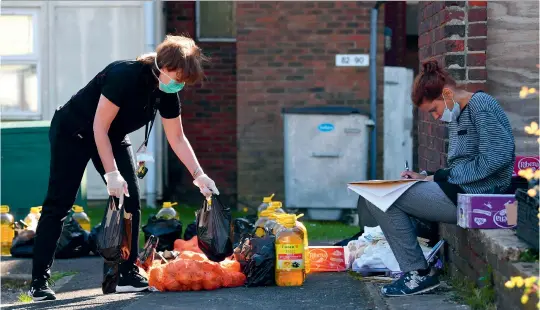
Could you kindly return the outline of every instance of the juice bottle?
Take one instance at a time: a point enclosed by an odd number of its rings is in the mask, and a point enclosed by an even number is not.
[[[270,204],[272,202],[272,198],[273,198],[275,194],[270,195],[272,196],[268,196],[263,198],[263,201],[260,206],[259,204],[257,216],[259,217],[261,212],[266,209]]]
[[[39,207],[31,207],[30,209],[30,213],[25,217],[24,221],[28,226],[27,230],[31,230],[36,231],[38,222],[41,215],[42,206],[37,206]]]
[[[156,217],[162,219],[168,220],[171,219],[175,219],[179,220],[179,216],[175,209],[174,210],[173,206],[178,204],[175,201],[174,203],[168,202],[164,202],[162,206],[162,209],[157,213]]]
[[[74,205],[72,209],[74,213],[73,212],[72,218],[76,221],[78,222],[82,229],[88,232],[92,231],[91,230],[91,223],[90,219],[86,213],[85,213],[83,208],[82,206]]]
[[[308,235],[307,230],[305,226],[302,222],[298,221],[299,218],[303,216],[303,214],[299,214],[301,215],[295,216],[296,222],[296,227],[298,227],[303,232],[304,236],[304,240],[305,260],[305,267],[306,275],[310,273],[309,257],[308,240]]]
[[[296,216],[291,214],[282,218],[283,228],[278,231],[275,242],[276,250],[276,261],[275,278],[277,286],[302,286],[305,279],[305,263],[304,236],[302,230],[296,226]]]
[[[9,206],[3,204],[0,208],[0,227],[1,231],[0,240],[0,251],[1,255],[10,255],[10,249],[15,235],[14,224],[14,217],[9,212]]]

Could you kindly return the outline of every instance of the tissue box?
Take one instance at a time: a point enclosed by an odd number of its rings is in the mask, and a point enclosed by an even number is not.
[[[337,272],[346,271],[348,268],[348,248],[339,246],[308,246],[309,256],[309,260],[310,272]]]
[[[509,225],[507,221],[507,214],[506,205],[512,205],[515,201],[515,195],[499,195],[477,194],[458,194],[458,206],[457,210],[458,222],[458,226],[465,228],[486,229],[503,229],[516,227],[514,225]]]

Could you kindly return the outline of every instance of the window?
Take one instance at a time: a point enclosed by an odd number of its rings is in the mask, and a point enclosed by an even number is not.
[[[196,13],[197,39],[200,41],[211,41],[234,42],[236,39],[236,8],[235,1],[199,1],[196,2]]]
[[[0,18],[0,29],[9,29],[9,31],[4,31],[0,39],[0,107],[2,119],[39,119],[41,115],[39,73],[39,47],[37,37],[38,28],[37,23],[37,12],[33,10],[19,10],[3,9]]]

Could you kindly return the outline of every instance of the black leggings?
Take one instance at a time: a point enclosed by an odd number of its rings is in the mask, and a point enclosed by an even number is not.
[[[93,136],[85,137],[62,129],[62,119],[69,115],[61,115],[57,112],[52,120],[49,135],[51,150],[50,172],[47,195],[42,206],[42,213],[37,227],[33,258],[33,265],[32,276],[33,280],[42,280],[50,278],[50,269],[52,265],[57,245],[62,229],[64,220],[73,206],[87,164],[91,159],[97,171],[103,176],[105,172],[94,141]],[[112,143],[113,152],[116,163],[120,172],[128,184],[129,197],[125,197],[124,204],[126,211],[132,214],[132,239],[130,259],[121,265],[121,270],[128,270],[136,261],[138,252],[140,217],[140,202],[139,187],[136,175],[136,168],[131,147],[127,145],[118,143]]]

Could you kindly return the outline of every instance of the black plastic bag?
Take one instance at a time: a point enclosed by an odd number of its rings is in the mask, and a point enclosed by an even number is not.
[[[255,228],[254,224],[252,222],[245,218],[237,218],[233,220],[233,232],[234,230],[233,239],[233,247],[235,247],[241,242],[243,238],[253,232]]]
[[[143,232],[145,236],[145,242],[147,242],[152,235],[158,237],[159,241],[156,251],[174,250],[174,240],[181,239],[182,235],[182,223],[176,219],[162,219],[152,216],[148,221],[146,225],[142,227]]]
[[[101,222],[100,224],[98,224],[92,228],[88,238],[88,242],[90,251],[95,255],[98,255],[97,246],[97,242],[98,234],[100,230],[101,226]]]
[[[55,253],[55,258],[60,259],[64,259],[80,257],[88,255],[91,249],[89,235],[71,216],[68,216],[63,223],[63,227],[57,246]],[[35,233],[33,230],[21,229],[17,229],[18,232],[13,241],[10,251],[13,257],[33,257],[34,244],[35,240]]]
[[[245,237],[243,240],[235,250],[235,259],[240,263],[242,272],[246,275],[245,287],[270,286],[275,285],[275,236],[269,232],[263,237]]]
[[[33,257],[33,253],[35,236],[35,232],[32,230],[20,230],[20,231],[13,240],[10,252],[13,257],[22,258],[28,258]]]
[[[155,236],[151,235],[145,245],[142,251],[139,253],[138,258],[137,265],[147,272],[151,271],[150,270],[153,266],[154,258],[156,254],[156,249],[159,243],[159,239]]]
[[[428,245],[429,247],[433,247],[437,243],[439,239],[439,223],[435,222],[424,220],[411,216],[410,217],[411,221],[413,224],[417,237],[424,238],[429,240]]]
[[[204,201],[202,208],[197,213],[197,228],[198,246],[207,257],[214,262],[218,262],[222,261],[233,254],[232,237],[232,216],[230,208],[224,205],[220,200],[217,195],[213,195],[210,199]]]
[[[131,229],[132,223],[131,218],[131,214],[125,212],[123,205],[117,203],[115,198],[109,196],[108,206],[105,213],[97,235],[97,251],[104,259],[102,290],[104,294],[115,293],[119,278],[119,265],[128,259],[131,249]]]
[[[55,258],[72,258],[85,256],[89,254],[90,250],[88,239],[89,239],[89,233],[82,228],[79,223],[70,216],[68,216],[65,220],[63,225],[63,229],[58,242],[55,254]]]
[[[183,240],[188,241],[194,237],[195,236],[197,236],[197,226],[196,219],[194,222],[189,224],[186,228],[185,232],[184,233]]]

